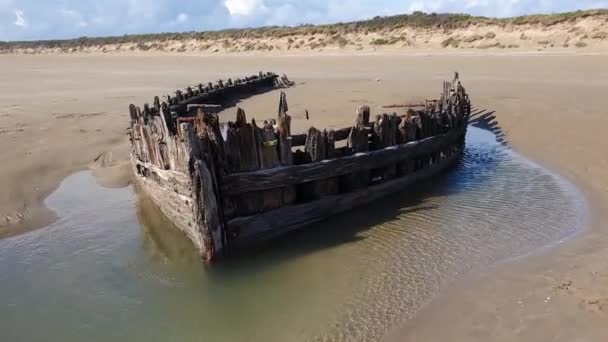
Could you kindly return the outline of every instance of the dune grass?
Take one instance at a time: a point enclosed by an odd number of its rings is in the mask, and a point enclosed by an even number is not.
[[[367,20],[323,25],[302,25],[293,27],[283,26],[277,26],[197,32],[140,34],[104,37],[82,37],[74,39],[60,40],[26,41],[0,42],[0,51],[5,53],[18,49],[57,49],[64,51],[80,50],[90,47],[100,47],[111,44],[117,45],[134,44],[137,49],[144,51],[151,49],[153,42],[162,47],[162,43],[192,41],[214,41],[242,39],[283,39],[288,40],[295,36],[310,36],[309,40],[318,35],[330,37],[342,48],[351,42],[343,37],[348,34],[366,35],[371,33],[396,30],[404,28],[424,28],[442,30],[449,30],[483,24],[504,26],[509,25],[538,25],[549,26],[569,21],[573,21],[592,16],[599,16],[608,15],[608,9],[599,9],[553,14],[531,15],[509,18],[491,18],[461,14],[444,14],[416,12],[409,14],[379,17]],[[387,45],[394,44],[401,39],[387,38],[374,39],[371,45]],[[453,40],[448,42],[446,46],[452,46],[456,45]],[[315,46],[321,46],[325,42],[316,42]],[[263,50],[270,49],[270,46],[265,46]],[[485,38],[494,38],[487,35],[494,33],[488,33]],[[606,39],[603,35],[597,39]]]

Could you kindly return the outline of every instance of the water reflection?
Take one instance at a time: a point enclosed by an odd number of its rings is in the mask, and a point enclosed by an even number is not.
[[[196,250],[192,243],[174,225],[170,220],[163,215],[151,200],[143,194],[138,194],[137,217],[140,223],[142,242],[144,251],[153,261],[163,263],[196,263],[200,264],[200,259]]]

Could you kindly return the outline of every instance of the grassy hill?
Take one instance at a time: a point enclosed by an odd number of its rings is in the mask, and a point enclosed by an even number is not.
[[[225,53],[258,52],[352,50],[357,51],[374,51],[380,49],[394,50],[418,48],[459,48],[464,49],[515,48],[540,49],[582,47],[608,48],[608,9],[601,9],[554,14],[532,15],[509,18],[491,18],[459,14],[429,14],[418,12],[412,14],[377,17],[368,20],[322,25],[305,25],[294,27],[268,27],[199,32],[144,34],[107,37],[84,37],[75,39],[13,42],[0,42],[0,53],[24,53],[28,54],[51,53],[124,53],[128,52],[149,53],[155,52],[190,53]]]

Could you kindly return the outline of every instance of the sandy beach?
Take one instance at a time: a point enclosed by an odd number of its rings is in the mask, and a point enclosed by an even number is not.
[[[431,50],[415,53],[390,53],[251,56],[241,55],[206,56],[186,55],[0,55],[0,188],[0,238],[41,227],[53,219],[53,213],[44,208],[43,201],[69,173],[90,167],[98,171],[102,184],[119,187],[128,182],[127,147],[128,104],[141,104],[174,89],[224,77],[234,77],[263,70],[286,73],[297,85],[287,92],[295,130],[304,131],[309,125],[342,127],[351,123],[358,104],[369,104],[377,114],[383,105],[435,97],[438,84],[458,69],[476,108],[494,111],[511,147],[524,155],[564,176],[582,190],[589,204],[590,217],[587,229],[576,237],[552,248],[527,257],[502,263],[481,274],[467,276],[430,303],[414,318],[392,332],[388,340],[435,341],[439,340],[464,341],[604,341],[608,336],[608,264],[608,233],[604,224],[608,218],[608,162],[604,129],[608,126],[608,118],[603,100],[608,88],[608,60],[604,53],[549,52],[487,53],[472,50],[458,53]],[[276,99],[270,95],[246,101],[247,116],[263,119],[273,116]],[[304,119],[305,109],[310,112],[311,122]]]

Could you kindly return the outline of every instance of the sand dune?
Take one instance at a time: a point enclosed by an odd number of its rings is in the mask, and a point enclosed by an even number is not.
[[[185,54],[291,54],[369,52],[378,51],[415,51],[433,49],[443,49],[452,51],[473,50],[520,51],[560,51],[567,50],[608,51],[608,10],[592,10],[558,14],[529,16],[503,19],[472,17],[465,15],[429,15],[421,13],[389,17],[381,17],[359,22],[318,26],[280,27],[172,34],[137,35],[121,37],[83,38],[61,41],[21,42],[0,44],[0,53],[11,54],[72,54],[76,53],[95,54],[157,54],[162,53]]]

